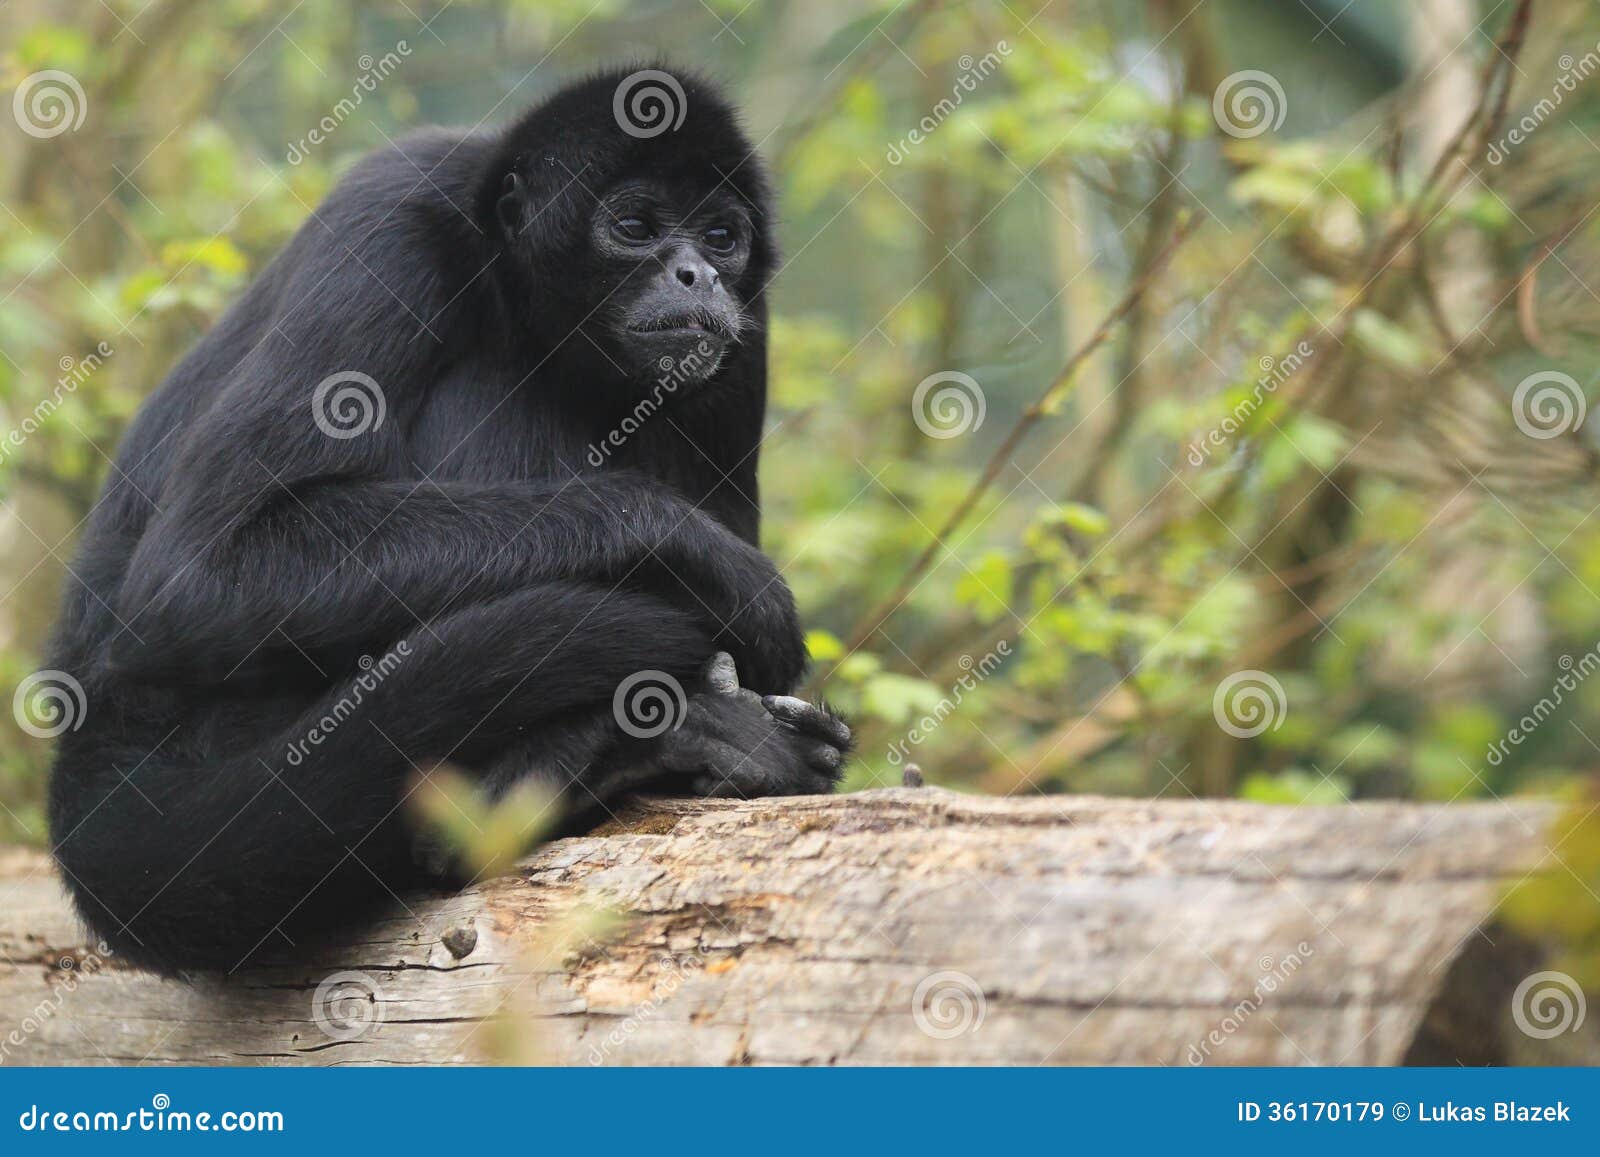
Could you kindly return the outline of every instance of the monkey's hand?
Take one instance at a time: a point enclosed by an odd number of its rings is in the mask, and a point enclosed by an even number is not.
[[[755,557],[771,571],[759,584],[756,592],[740,607],[717,641],[736,657],[737,671],[743,675],[743,687],[765,694],[786,692],[798,683],[805,669],[808,658],[803,632],[793,597],[786,583],[767,559],[756,551]]]
[[[744,688],[767,694],[786,693],[799,682],[808,661],[804,633],[791,590],[772,560],[753,545],[741,539],[704,512],[684,507],[675,524],[675,536],[662,551],[660,579],[675,593],[674,600],[691,613],[702,614],[716,647],[733,655]]]
[[[689,776],[689,791],[698,796],[744,798],[772,795],[823,794],[831,792],[840,777],[854,740],[848,725],[825,707],[788,696],[760,696],[738,686],[732,657],[721,652],[709,662],[703,674],[703,687],[690,696],[682,724],[659,739],[658,756],[664,769]]]

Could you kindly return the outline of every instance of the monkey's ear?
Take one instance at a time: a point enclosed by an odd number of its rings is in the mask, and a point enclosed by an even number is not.
[[[524,185],[517,173],[513,171],[507,173],[502,182],[500,195],[496,208],[499,221],[509,237],[515,237],[520,231],[523,225]]]

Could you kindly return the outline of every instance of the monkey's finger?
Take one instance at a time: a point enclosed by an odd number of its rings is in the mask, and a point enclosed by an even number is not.
[[[813,705],[797,697],[788,695],[770,695],[762,697],[762,705],[775,718],[798,729],[810,731],[815,729],[818,712]]]
[[[714,694],[732,695],[740,691],[734,659],[728,652],[718,651],[707,663],[704,669],[704,678],[709,688]]]
[[[707,760],[702,772],[691,784],[691,789],[698,795],[714,798],[750,798],[774,793],[774,785],[769,771],[755,752],[746,752],[719,740],[709,740],[705,746]]]
[[[818,743],[813,746],[808,753],[809,760],[812,765],[830,773],[837,772],[843,763],[844,755],[840,748],[830,743]]]
[[[657,757],[662,767],[669,771],[692,773],[711,769],[718,760],[726,755],[723,751],[728,745],[714,736],[701,731],[685,728],[669,733],[659,743]]]
[[[724,798],[741,799],[750,798],[750,794],[761,794],[747,792],[745,785],[737,780],[712,772],[697,776],[691,785],[691,791],[695,796],[703,798]]]
[[[852,733],[845,723],[822,708],[793,696],[767,696],[762,699],[763,705],[773,717],[807,734],[816,736],[841,749],[848,749],[852,743]]]

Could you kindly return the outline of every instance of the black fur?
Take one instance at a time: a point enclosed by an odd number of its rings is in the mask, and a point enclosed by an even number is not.
[[[756,697],[791,691],[807,659],[791,595],[758,544],[757,453],[766,403],[766,286],[775,262],[768,182],[730,107],[712,86],[679,73],[687,111],[678,128],[645,138],[623,132],[612,111],[623,69],[566,88],[501,132],[421,132],[361,162],[141,410],[85,533],[49,662],[82,682],[89,704],[81,728],[62,735],[49,797],[54,852],[84,917],[125,958],[154,968],[237,967],[258,951],[335,923],[420,879],[402,795],[415,772],[443,759],[477,773],[490,792],[533,774],[595,808],[640,785],[711,794],[828,790],[849,740],[829,714]],[[667,673],[692,695],[684,726],[656,739],[622,732],[611,709],[618,684],[643,668]],[[383,422],[354,437],[332,437],[315,421],[313,391],[331,374],[366,374],[383,394]],[[708,687],[705,666],[717,650],[732,652],[745,692]],[[629,239],[635,210],[652,216],[653,238]]]

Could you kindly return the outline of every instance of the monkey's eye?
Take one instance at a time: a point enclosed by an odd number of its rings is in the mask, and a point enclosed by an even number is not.
[[[627,217],[615,221],[613,225],[613,232],[618,236],[628,241],[637,243],[651,240],[656,236],[655,231],[648,222],[636,217]]]
[[[735,244],[735,237],[729,228],[719,226],[708,230],[704,236],[705,242],[710,249],[719,252],[726,252],[732,250]]]

